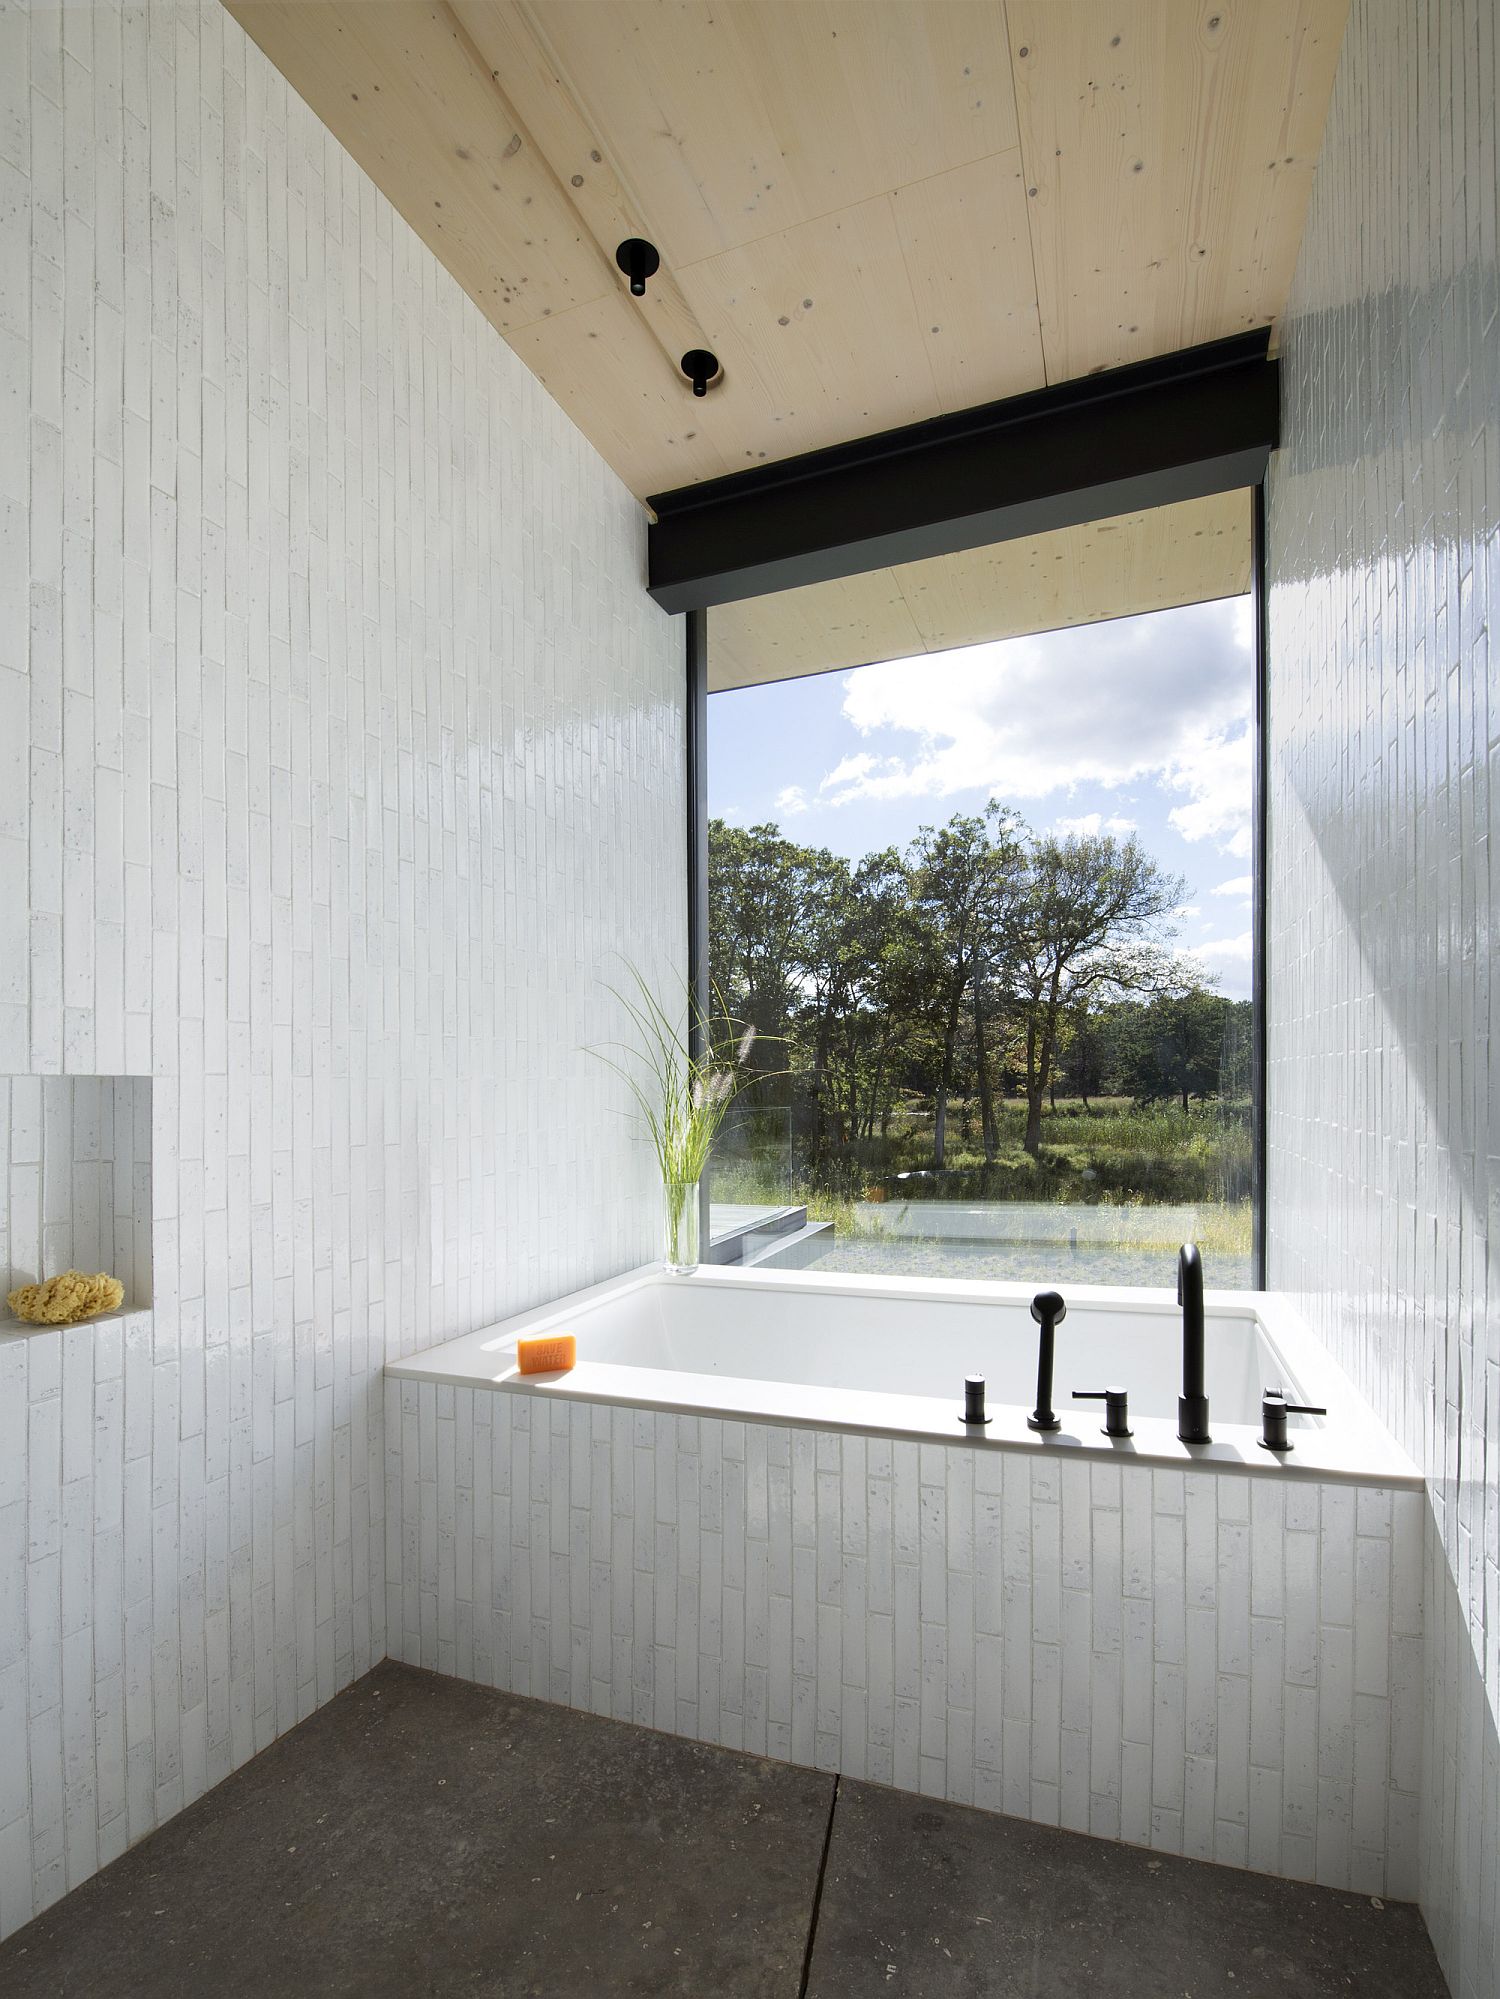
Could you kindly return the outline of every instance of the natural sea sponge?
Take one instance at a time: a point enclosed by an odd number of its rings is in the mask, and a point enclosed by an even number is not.
[[[77,1270],[68,1270],[38,1284],[22,1286],[10,1291],[7,1302],[11,1311],[17,1318],[37,1324],[58,1325],[77,1323],[100,1313],[117,1309],[123,1301],[124,1289],[122,1282],[106,1273],[87,1274]]]

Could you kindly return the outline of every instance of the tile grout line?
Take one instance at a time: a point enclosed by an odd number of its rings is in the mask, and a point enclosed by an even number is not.
[[[814,1891],[797,1999],[806,1999],[808,1989],[824,1884],[841,1784],[841,1773],[835,1772],[829,1811]]]

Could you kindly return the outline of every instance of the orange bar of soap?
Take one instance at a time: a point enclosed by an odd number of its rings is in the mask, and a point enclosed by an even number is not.
[[[554,1371],[566,1371],[574,1367],[576,1360],[576,1338],[572,1334],[519,1339],[517,1346],[518,1368],[523,1375]]]

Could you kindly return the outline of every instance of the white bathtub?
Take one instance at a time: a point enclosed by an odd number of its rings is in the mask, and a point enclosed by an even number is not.
[[[1031,1286],[959,1280],[919,1280],[705,1268],[685,1279],[648,1266],[387,1366],[399,1378],[839,1432],[974,1444],[974,1448],[1081,1453],[1093,1458],[1421,1486],[1417,1470],[1286,1302],[1265,1293],[1209,1293],[1206,1303],[1206,1377],[1214,1442],[1186,1447],[1175,1436],[1181,1361],[1180,1314],[1170,1291],[1067,1286],[1067,1316],[1057,1330],[1053,1401],[1064,1428],[1041,1437],[1025,1421],[1036,1400],[1037,1328],[1030,1316]],[[1267,1386],[1328,1409],[1326,1418],[1292,1418],[1293,1451],[1281,1456],[1260,1448],[1260,1396]],[[514,1360],[518,1338],[561,1331],[578,1337],[578,1366],[567,1374],[519,1377]],[[1126,1386],[1134,1435],[1128,1442],[1102,1436],[1102,1403],[1072,1401],[1072,1391]],[[992,1421],[980,1432],[959,1422],[965,1375],[985,1374]]]
[[[1206,1356],[1214,1442],[1189,1449],[1174,1436],[1181,1322],[1170,1294],[1064,1286],[1069,1313],[1058,1331],[1054,1400],[1066,1428],[1043,1438],[1030,1431],[1037,1340],[1028,1286],[733,1270],[671,1280],[648,1268],[386,1366],[386,1642],[396,1658],[692,1737],[1126,1841],[1372,1894],[1410,1897],[1417,1881],[1422,1680],[1422,1492],[1416,1471],[1282,1300],[1221,1293],[1208,1298]],[[1329,1406],[1324,1423],[1295,1419],[1295,1448],[1283,1459],[1258,1447],[1258,1395],[1271,1384]],[[565,1330],[578,1336],[578,1367],[555,1377],[516,1377],[516,1337]],[[1099,1405],[1071,1403],[1072,1388],[1129,1387],[1134,1437],[1104,1439]],[[986,1372],[994,1421],[977,1436],[958,1421],[965,1373]]]

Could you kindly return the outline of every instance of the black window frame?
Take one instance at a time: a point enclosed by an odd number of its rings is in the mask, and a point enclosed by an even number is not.
[[[1279,434],[1279,372],[1261,331],[652,498],[649,592],[666,608],[684,613],[687,939],[690,990],[703,1017],[710,1002],[707,801],[708,609],[743,598],[1218,492],[1248,489],[1250,495],[1252,632],[1252,1288],[1267,1288],[1267,1021],[1269,756],[1265,477]],[[708,1182],[700,1190],[702,1242],[709,1246]]]

